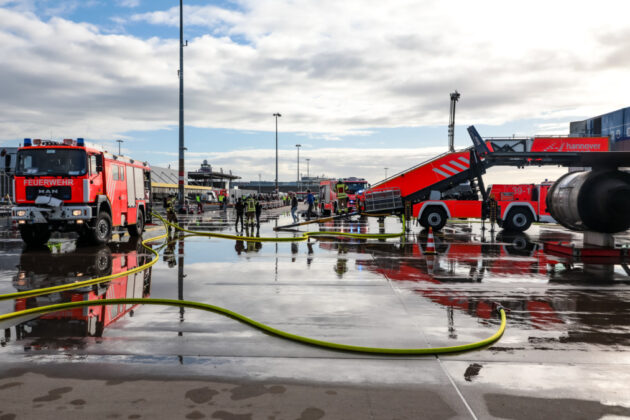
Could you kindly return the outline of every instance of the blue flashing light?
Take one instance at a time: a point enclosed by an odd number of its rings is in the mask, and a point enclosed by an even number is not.
[[[24,138],[24,147],[28,147],[32,146],[32,143],[31,138]]]
[[[77,146],[82,147],[86,146],[85,145],[85,141],[84,138],[77,138]]]

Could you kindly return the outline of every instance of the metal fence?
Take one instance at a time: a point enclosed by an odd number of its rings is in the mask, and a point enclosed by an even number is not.
[[[379,189],[366,192],[365,197],[365,212],[379,212],[400,209],[403,207],[402,202],[401,193],[399,188],[389,188],[385,189]]]

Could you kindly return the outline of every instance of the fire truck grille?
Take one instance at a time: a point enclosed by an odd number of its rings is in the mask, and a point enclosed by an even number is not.
[[[35,200],[37,196],[51,196],[63,200],[70,200],[72,196],[71,186],[59,186],[57,187],[26,187],[26,199],[30,201]]]

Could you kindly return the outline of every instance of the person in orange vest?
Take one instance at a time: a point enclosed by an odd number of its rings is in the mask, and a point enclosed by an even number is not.
[[[347,209],[348,200],[348,196],[347,194],[348,188],[347,184],[344,183],[342,179],[339,179],[335,187],[335,191],[337,196],[337,210],[339,214],[347,214],[348,208]]]

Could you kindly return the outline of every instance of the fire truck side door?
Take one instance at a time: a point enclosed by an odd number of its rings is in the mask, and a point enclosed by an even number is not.
[[[125,166],[126,172],[127,196],[127,208],[134,208],[136,205],[135,181],[134,170],[133,166]]]
[[[89,157],[89,166],[90,170],[89,179],[89,188],[90,194],[87,198],[86,202],[93,202],[97,195],[103,194],[103,188],[102,169],[103,169],[102,156],[101,155],[91,154]]]

